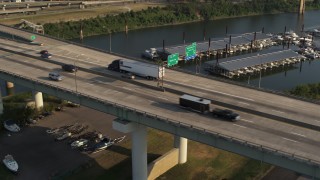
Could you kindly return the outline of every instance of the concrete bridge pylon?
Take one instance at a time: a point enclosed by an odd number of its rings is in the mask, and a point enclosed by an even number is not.
[[[300,0],[299,10],[299,14],[304,14],[305,10],[305,0]]]

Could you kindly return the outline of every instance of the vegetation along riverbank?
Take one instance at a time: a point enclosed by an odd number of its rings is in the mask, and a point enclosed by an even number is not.
[[[237,3],[234,3],[230,1],[216,0],[217,1],[203,2],[196,2],[184,3],[170,4],[164,7],[149,7],[140,11],[131,11],[123,13],[94,17],[96,18],[83,19],[79,21],[73,21],[54,23],[48,23],[44,24],[46,32],[49,35],[66,39],[79,38],[80,36],[80,29],[82,29],[84,37],[88,36],[118,32],[135,29],[158,26],[185,23],[196,21],[209,20],[220,18],[225,18],[254,15],[287,12],[296,12],[299,6],[299,1],[295,0],[259,0],[245,1]],[[320,9],[320,2],[317,0],[312,1],[306,1],[306,9]]]

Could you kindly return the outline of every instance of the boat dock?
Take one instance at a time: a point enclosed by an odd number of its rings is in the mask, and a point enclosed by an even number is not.
[[[261,71],[262,70],[271,69],[274,67],[283,66],[289,64],[297,63],[306,59],[303,55],[299,55],[299,54],[290,49],[285,50],[278,50],[274,52],[262,54],[258,54],[253,56],[243,58],[233,59],[228,60],[221,62],[215,60],[213,61],[209,61],[205,63],[207,71],[214,74],[218,74],[226,77],[231,78],[235,76],[239,76],[242,74],[248,74]]]
[[[196,42],[196,56],[208,56],[212,55],[216,56],[218,54],[227,56],[236,52],[240,52],[244,51],[260,49],[271,46],[277,44],[272,40],[272,36],[259,32],[255,32],[253,33],[248,33],[240,35],[234,36],[230,35],[229,37],[221,38],[211,38],[207,41]],[[175,53],[179,53],[179,60],[186,60],[186,53],[185,51],[186,47],[191,45],[191,43],[187,43],[185,44],[177,45],[165,47],[161,47],[155,48],[159,54],[165,54],[166,56]]]

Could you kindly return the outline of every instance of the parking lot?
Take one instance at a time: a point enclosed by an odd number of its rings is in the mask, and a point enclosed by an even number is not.
[[[0,157],[3,157],[7,154],[11,154],[19,164],[19,173],[15,179],[21,179],[25,180],[32,179],[46,179],[63,175],[81,166],[94,163],[100,164],[101,156],[105,156],[109,153],[117,153],[108,149],[92,154],[83,153],[76,149],[72,149],[67,142],[69,140],[59,141],[55,141],[53,136],[49,135],[46,130],[72,124],[79,123],[90,126],[87,130],[88,131],[96,130],[112,138],[116,138],[125,135],[112,129],[112,121],[115,117],[84,107],[80,107],[78,108],[65,108],[65,110],[61,112],[55,112],[51,115],[37,122],[37,124],[22,128],[22,131],[16,134],[9,133],[5,131],[0,134]],[[112,161],[113,165],[117,163],[128,155],[120,155],[119,157],[123,156],[124,157]],[[101,166],[101,170],[109,166],[113,166],[111,164]],[[128,136],[127,137],[119,144],[128,142]]]

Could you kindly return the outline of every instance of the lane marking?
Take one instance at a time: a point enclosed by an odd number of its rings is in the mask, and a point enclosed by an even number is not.
[[[169,99],[162,97],[158,96],[157,98],[167,100]]]
[[[280,113],[284,113],[286,112],[276,110],[272,110],[272,111]]]
[[[240,120],[251,123],[253,123],[253,121],[244,119],[241,118]]]
[[[306,137],[305,135],[293,132],[291,132],[291,133],[299,136]]]
[[[282,137],[284,139],[290,141],[298,143],[296,142],[299,142],[291,139],[290,139]]]
[[[131,91],[132,89],[127,87],[123,87],[121,88],[126,89]]]
[[[234,125],[242,128],[247,128],[247,127],[236,124],[232,124]]]
[[[200,87],[196,87],[191,85],[187,85],[188,86],[198,89],[200,89],[208,91],[217,93],[222,94],[229,96],[238,98],[247,100],[252,101],[256,101],[252,99],[239,96],[226,93],[225,93],[218,91],[208,89]],[[175,83],[182,85],[186,85],[184,84],[178,82],[167,80],[168,81],[174,83]]]
[[[249,103],[241,102],[237,102],[240,104],[247,105],[251,105]]]

